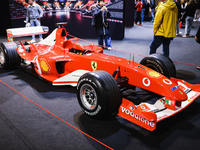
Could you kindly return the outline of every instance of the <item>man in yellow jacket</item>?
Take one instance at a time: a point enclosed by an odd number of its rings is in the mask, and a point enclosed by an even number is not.
[[[163,52],[165,56],[169,57],[169,46],[171,41],[176,35],[176,27],[178,16],[178,10],[176,4],[173,0],[161,0],[163,3],[158,7],[155,18],[154,23],[153,30],[154,34],[154,38],[150,46],[150,54],[156,53],[157,48],[162,44],[163,44]]]

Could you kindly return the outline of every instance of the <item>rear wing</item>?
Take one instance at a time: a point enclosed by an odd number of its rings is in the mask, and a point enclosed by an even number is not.
[[[46,34],[49,32],[49,28],[46,26],[38,26],[34,27],[29,27],[15,28],[7,29],[7,36],[8,42],[13,42],[14,40],[14,38],[19,37],[29,36],[33,35]]]

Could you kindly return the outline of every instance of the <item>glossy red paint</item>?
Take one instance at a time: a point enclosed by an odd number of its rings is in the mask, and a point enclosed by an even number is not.
[[[69,85],[76,86],[79,78],[85,73],[91,71],[100,70],[104,70],[112,75],[118,68],[120,73],[114,78],[117,80],[120,78],[127,78],[127,84],[133,87],[138,87],[147,90],[165,97],[164,102],[164,106],[171,111],[174,111],[181,107],[182,102],[188,100],[188,96],[185,91],[186,89],[184,85],[199,93],[194,94],[195,97],[192,100],[197,98],[200,94],[200,85],[192,85],[181,80],[173,78],[168,78],[144,66],[133,61],[118,57],[109,55],[103,54],[103,49],[99,47],[92,44],[85,46],[79,44],[77,38],[67,39],[67,33],[65,28],[58,28],[50,35],[52,38],[47,39],[40,43],[31,44],[25,47],[21,42],[21,47],[17,48],[19,55],[24,59],[32,63],[37,74],[54,85]],[[152,112],[152,108],[150,108],[145,104],[138,106],[135,105],[131,102],[123,98],[119,111],[118,115],[132,122],[137,124],[146,129],[152,131],[156,129],[157,122],[172,115],[177,112],[172,113],[168,115],[159,116],[159,120],[157,117],[157,113]],[[184,104],[184,108],[190,104]],[[183,87],[180,83],[184,84]]]
[[[156,129],[157,117],[155,113],[151,112],[143,111],[139,109],[131,102],[125,99],[122,100],[122,105],[120,106],[118,115],[130,121],[131,122],[132,122],[150,131],[152,131]]]

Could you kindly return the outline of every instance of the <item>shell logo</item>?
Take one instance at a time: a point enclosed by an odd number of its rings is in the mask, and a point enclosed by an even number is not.
[[[44,72],[49,72],[50,68],[48,64],[45,60],[41,60],[40,64],[41,68]]]
[[[154,77],[157,78],[161,76],[161,74],[155,71],[149,71],[148,74],[150,77]]]

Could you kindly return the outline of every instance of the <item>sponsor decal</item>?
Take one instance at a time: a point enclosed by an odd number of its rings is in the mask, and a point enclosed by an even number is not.
[[[178,92],[183,95],[183,92],[181,91]]]
[[[101,106],[99,104],[96,110],[97,111],[91,112],[90,112],[84,109],[83,110],[85,113],[91,116],[94,116],[98,114],[101,109]]]
[[[7,40],[8,38],[8,42],[13,42],[13,37],[8,35]]]
[[[144,77],[142,81],[144,85],[145,86],[150,86],[151,82],[150,81],[146,76],[145,79]]]
[[[163,82],[168,85],[171,85],[172,83],[173,82],[168,79],[163,79]]]
[[[132,110],[136,109],[132,106],[130,106],[130,109]]]
[[[91,61],[91,66],[94,72],[97,68],[97,62],[95,61]]]
[[[169,100],[166,100],[166,104],[171,105],[173,103]]]
[[[193,100],[200,96],[200,93],[197,93],[193,95],[190,99]]]
[[[149,71],[148,74],[150,77],[157,78],[161,77],[161,74],[155,71]]]
[[[46,62],[43,58],[40,62],[41,69],[45,72],[49,72],[50,68],[47,62]]]
[[[147,111],[151,109],[145,104],[142,104],[140,105],[136,108],[142,111]]]
[[[125,108],[121,106],[121,112],[127,114],[125,115],[129,115],[135,119],[143,123],[148,126],[153,127],[156,125],[154,123],[149,121],[146,119],[145,119],[142,117],[134,113],[128,109]]]
[[[173,91],[174,91],[180,87],[178,86],[176,86],[170,89]]]
[[[145,68],[141,66],[137,66],[137,67],[142,69],[145,70],[147,70]]]
[[[78,90],[78,88],[82,82],[88,82],[92,83],[95,87],[97,87],[96,83],[91,80],[91,79],[88,78],[85,78],[81,79],[78,83],[77,88]]]
[[[168,117],[170,115],[164,114],[166,115],[160,116],[156,119],[159,121],[163,119]]]
[[[181,82],[178,82],[179,87],[185,92],[188,92],[189,93],[191,89],[186,86],[186,85]]]
[[[156,62],[152,60],[147,59],[147,63],[154,64],[159,70],[161,74],[164,74],[164,72],[159,63]]]

